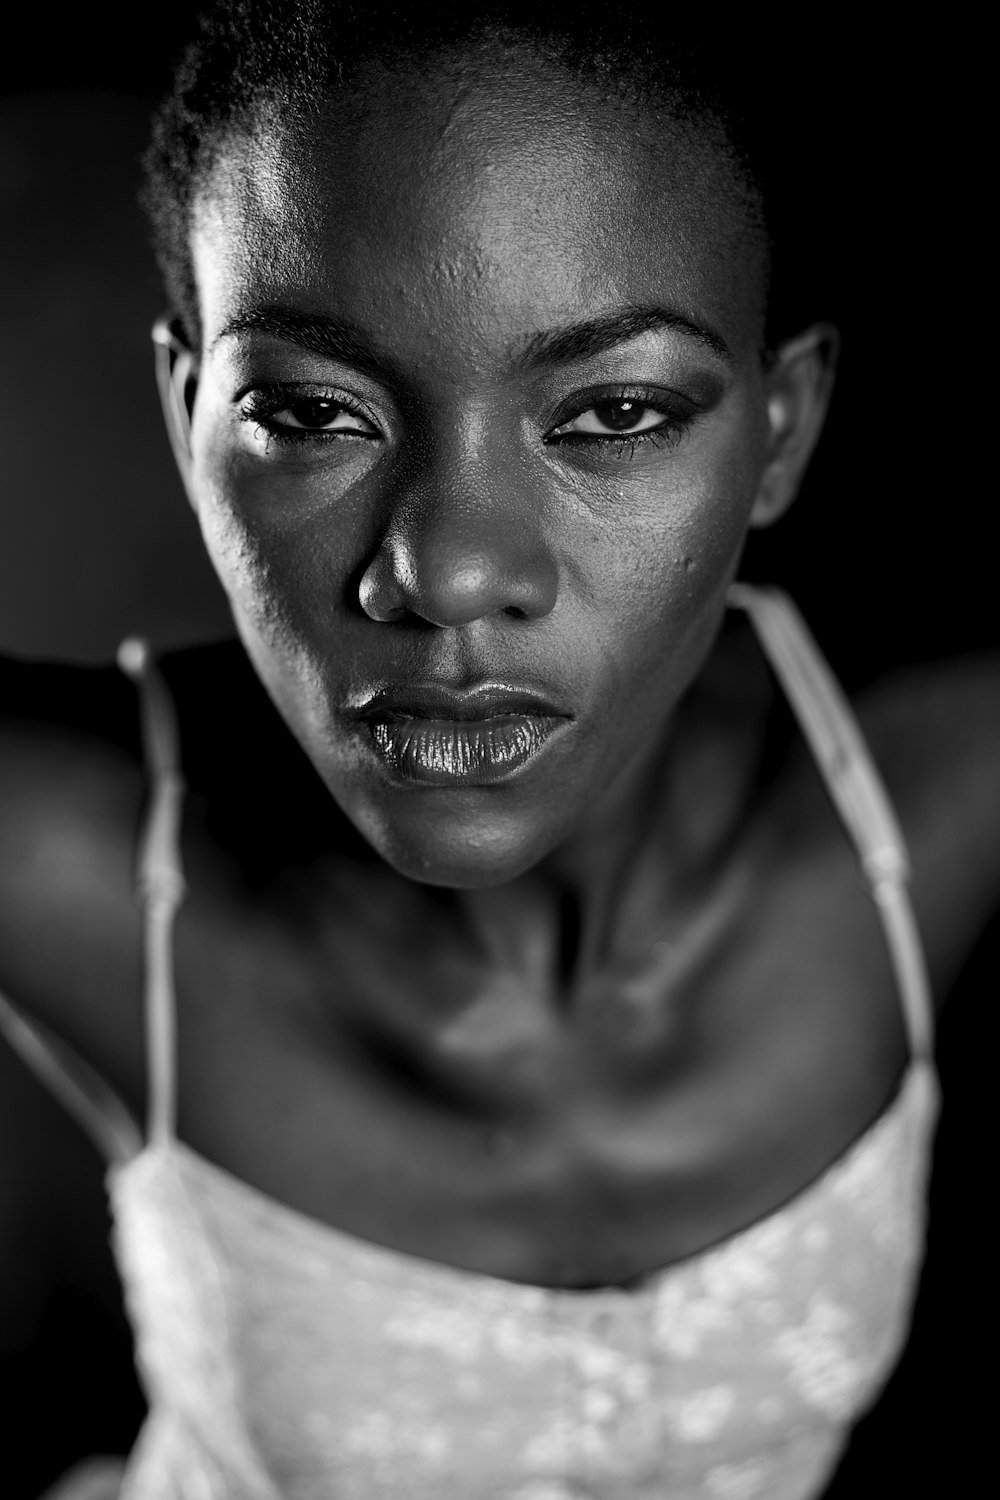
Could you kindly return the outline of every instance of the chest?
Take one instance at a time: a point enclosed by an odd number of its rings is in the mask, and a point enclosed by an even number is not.
[[[191,902],[178,932],[180,1134],[196,1150],[269,1196],[319,1221],[400,1250],[516,1280],[569,1287],[622,1282],[695,1253],[770,1212],[818,1176],[883,1110],[907,1056],[899,1000],[877,914],[859,884],[850,850],[836,844],[785,863],[782,875],[748,860],[725,899],[663,926],[647,948],[593,976],[570,1014],[557,1011],[528,961],[504,968],[451,941],[431,911],[415,926],[404,909],[369,898],[351,905],[318,944],[280,921],[257,921],[258,943],[247,945],[245,914],[223,914],[208,894]]]

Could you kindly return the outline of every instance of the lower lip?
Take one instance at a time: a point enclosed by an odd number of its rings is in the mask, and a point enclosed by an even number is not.
[[[492,785],[507,780],[534,760],[554,734],[569,721],[560,717],[512,715],[474,721],[433,720],[420,718],[368,722],[367,726],[377,753],[393,774],[406,781],[435,786],[461,786]]]

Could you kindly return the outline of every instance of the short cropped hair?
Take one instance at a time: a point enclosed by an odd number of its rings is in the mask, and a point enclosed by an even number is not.
[[[193,210],[225,145],[267,115],[303,124],[372,62],[429,64],[444,51],[520,44],[593,85],[605,94],[665,113],[697,151],[723,168],[722,177],[760,265],[762,326],[771,242],[764,214],[761,172],[754,158],[752,111],[747,109],[747,72],[734,47],[708,46],[665,7],[593,7],[550,0],[543,4],[466,3],[407,7],[370,0],[218,0],[199,17],[196,35],[184,53],[171,89],[154,113],[141,196],[172,315],[179,319],[192,348],[200,345],[201,330],[191,251]]]

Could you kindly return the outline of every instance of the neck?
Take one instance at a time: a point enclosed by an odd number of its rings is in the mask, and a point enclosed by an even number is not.
[[[626,972],[675,938],[722,870],[753,798],[768,700],[757,673],[746,671],[745,638],[733,642],[739,663],[723,648],[719,671],[707,673],[684,698],[661,735],[612,787],[580,828],[539,866],[501,888],[457,892],[457,905],[468,931],[498,972],[516,973],[531,993],[566,1014],[594,987],[595,978]]]

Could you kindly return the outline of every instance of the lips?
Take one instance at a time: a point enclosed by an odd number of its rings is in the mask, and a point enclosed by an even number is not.
[[[572,716],[534,691],[506,684],[484,683],[462,690],[431,682],[377,690],[356,713],[368,733],[373,751],[394,779],[427,785],[491,785],[508,779],[533,762],[550,740],[570,723]]]

